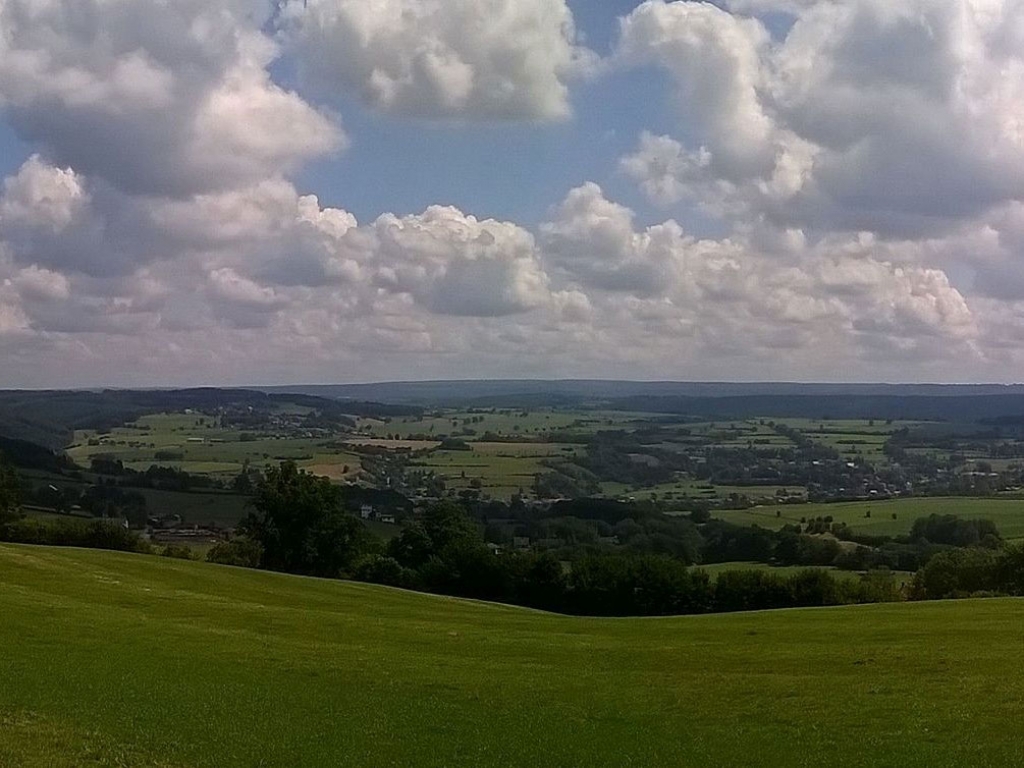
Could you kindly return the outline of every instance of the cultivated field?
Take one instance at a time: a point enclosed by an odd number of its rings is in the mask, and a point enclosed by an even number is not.
[[[651,418],[651,414],[612,411],[545,409],[489,409],[443,411],[418,417],[382,419],[359,419],[358,426],[359,431],[378,437],[392,436],[401,439],[413,435],[452,435],[473,438],[489,432],[501,436],[518,435],[534,438],[560,430],[591,434],[600,430],[629,428]],[[462,435],[457,434],[466,429],[472,430],[472,434]]]
[[[535,475],[549,470],[541,463],[546,460],[569,457],[583,450],[580,446],[546,443],[470,442],[470,450],[457,451],[439,450],[415,461],[416,468],[427,468],[444,478],[449,486],[457,489],[475,487],[495,498],[507,499],[521,490],[529,492],[533,485]]]
[[[99,455],[120,460],[129,468],[142,472],[154,465],[171,467],[191,473],[231,479],[241,471],[245,462],[257,469],[289,458],[315,472],[338,480],[355,478],[360,466],[360,457],[352,451],[325,448],[323,438],[289,437],[249,433],[219,426],[215,418],[197,414],[164,413],[145,416],[132,424],[101,433],[79,429],[75,434],[74,443],[66,452],[79,465],[88,467],[92,458]]]
[[[361,585],[315,580],[144,556],[0,545],[0,766],[124,765],[143,766],[546,765],[1010,766],[1024,763],[1024,746],[1015,724],[1024,719],[1024,599],[881,605],[668,619],[578,619]]]
[[[950,514],[965,518],[985,518],[993,521],[1003,537],[1009,539],[1024,538],[1024,499],[1017,498],[935,497],[913,497],[888,500],[768,506],[757,507],[746,510],[717,510],[713,512],[715,516],[740,525],[757,524],[764,528],[779,529],[785,524],[829,516],[836,522],[846,522],[855,532],[892,536],[908,534],[915,519],[934,513],[942,515]]]

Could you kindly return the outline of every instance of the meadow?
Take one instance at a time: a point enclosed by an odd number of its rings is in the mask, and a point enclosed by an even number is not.
[[[458,489],[478,486],[481,491],[495,498],[506,499],[521,491],[530,492],[536,474],[549,471],[541,462],[575,455],[583,450],[580,446],[566,445],[555,443],[529,443],[471,442],[469,451],[435,450],[428,456],[415,460],[416,468],[429,469],[445,479],[447,486]]]
[[[299,437],[249,433],[220,426],[214,417],[180,413],[159,413],[145,416],[130,424],[102,433],[90,430],[76,430],[73,444],[66,451],[69,457],[81,466],[88,467],[92,458],[98,455],[122,461],[126,467],[143,472],[153,464],[228,480],[238,475],[246,463],[257,469],[289,458],[335,480],[354,479],[360,467],[360,458],[354,451],[326,447],[324,438]]]
[[[563,430],[587,434],[606,429],[619,429],[632,427],[651,418],[651,414],[614,411],[547,409],[499,409],[479,409],[438,411],[415,417],[398,417],[385,420],[368,418],[358,419],[357,428],[360,432],[377,437],[395,436],[400,439],[413,435],[457,434],[460,430],[471,429],[478,437],[488,432],[501,436],[518,435],[536,437]]]
[[[1002,599],[883,605],[660,619],[584,619],[343,582],[332,582],[138,555],[0,544],[0,766],[132,765],[143,766],[548,765],[1007,766],[1024,762],[1024,744],[1013,724],[1024,718],[1024,599]]]
[[[714,510],[714,516],[739,525],[755,525],[776,530],[787,524],[797,523],[804,519],[831,516],[835,522],[846,522],[854,532],[877,535],[896,536],[909,533],[914,521],[931,514],[952,515],[970,519],[985,518],[993,521],[1004,538],[1011,539],[1024,538],[1024,499],[992,497],[909,497],[886,500],[768,506],[762,506],[744,510]]]

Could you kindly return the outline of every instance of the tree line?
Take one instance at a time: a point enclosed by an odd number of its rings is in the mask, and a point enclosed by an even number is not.
[[[1024,545],[1005,546],[990,522],[932,516],[914,525],[917,533],[969,544],[964,547],[937,544],[904,592],[888,570],[877,570],[858,580],[842,578],[820,568],[788,573],[743,569],[713,575],[692,565],[686,552],[655,553],[632,550],[605,551],[583,547],[568,562],[552,551],[498,551],[484,541],[479,521],[462,505],[447,500],[431,506],[387,543],[371,533],[353,512],[342,488],[301,471],[292,461],[261,473],[253,490],[252,511],[239,527],[240,537],[214,546],[206,559],[213,562],[328,578],[346,578],[448,595],[491,600],[571,614],[612,616],[684,614],[1001,594],[1024,594]],[[22,517],[18,511],[18,482],[12,471],[0,463],[0,540],[42,544],[84,546],[152,553],[152,547],[135,533],[103,521],[51,521]],[[715,552],[725,561],[748,558],[758,550],[782,558],[789,547],[822,541],[814,537],[737,527],[706,519],[701,532],[706,552]],[[623,509],[610,502],[593,506],[593,514],[612,520]],[[561,510],[580,513],[584,503],[576,500]],[[794,559],[825,556],[796,553]]]
[[[387,544],[373,535],[344,506],[341,491],[326,480],[304,473],[287,461],[263,474],[253,495],[253,511],[241,526],[243,538],[219,546],[210,559],[314,576],[353,579],[456,596],[484,599],[580,615],[659,615],[887,601],[916,596],[932,597],[936,589],[903,595],[887,570],[876,571],[859,580],[838,577],[820,568],[788,574],[759,570],[729,571],[712,578],[706,571],[691,567],[688,557],[632,551],[608,552],[583,549],[568,563],[549,551],[498,551],[483,540],[481,527],[464,506],[450,501],[435,503]],[[749,547],[763,546],[778,551],[788,544],[821,543],[821,539],[708,522],[717,536],[708,544],[726,560],[751,554]],[[969,521],[962,524],[935,516],[918,526],[923,533],[973,531],[975,540],[993,536],[988,523]],[[613,520],[623,506],[610,502],[593,505],[593,514]],[[1014,562],[1016,549],[986,549],[993,561]],[[989,583],[991,591],[1017,593],[1014,580]],[[578,512],[584,502],[567,502],[565,507]],[[747,533],[737,542],[737,529]]]

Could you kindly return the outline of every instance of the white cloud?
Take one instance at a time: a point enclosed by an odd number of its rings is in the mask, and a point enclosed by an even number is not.
[[[386,0],[370,3],[359,0],[290,0],[283,5],[281,20],[285,38],[296,47],[306,79],[325,92],[349,92],[381,111],[432,118],[552,120],[570,115],[567,80],[592,65],[594,56],[577,44],[572,15],[564,0],[448,0],[444,2],[423,2],[419,0]]]
[[[643,135],[638,152],[623,160],[622,167],[659,204],[696,200],[708,211],[730,219],[760,217],[784,226],[873,231],[888,235],[913,236],[941,231],[1024,195],[1024,46],[1019,45],[1024,8],[1013,0],[890,3],[883,0],[849,0],[809,3],[734,3],[742,12],[760,12],[777,5],[797,15],[781,41],[772,41],[756,19],[701,3],[648,1],[631,13],[624,23],[618,58],[626,64],[653,63],[668,71],[675,82],[687,139]]]
[[[171,3],[95,0],[67,3],[56,0],[3,0],[0,4],[0,107],[23,138],[40,144],[54,161],[132,192],[180,195],[255,182],[266,176],[295,169],[308,160],[342,149],[346,139],[335,121],[269,79],[266,69],[278,54],[277,47],[259,28],[268,18],[269,4],[252,0],[177,0]]]
[[[400,217],[387,213],[374,223],[376,272],[374,282],[390,291],[407,293],[423,306],[439,314],[490,316],[515,314],[535,308],[548,300],[548,278],[539,264],[532,234],[514,224],[489,220],[480,221],[451,207],[432,206],[421,215]]]
[[[762,60],[771,37],[759,20],[734,16],[710,3],[647,0],[622,21],[621,34],[616,56],[621,63],[630,65],[654,63],[666,68],[676,83],[678,108],[691,119],[699,141],[710,150],[706,156],[724,178],[742,178],[763,172],[770,167],[772,159],[771,136],[774,126],[762,103],[761,93],[767,82]]]
[[[57,272],[33,266],[20,270],[11,281],[11,283],[20,296],[31,300],[48,301],[64,300],[70,297],[70,282],[67,277]]]
[[[1024,15],[1020,6],[998,0],[895,4],[874,0],[736,0],[730,12],[706,3],[645,2],[624,21],[613,64],[662,67],[669,75],[681,121],[671,136],[646,133],[619,169],[676,217],[639,215],[590,182],[571,189],[536,228],[439,205],[365,221],[296,189],[295,170],[346,143],[336,119],[275,82],[267,70],[283,54],[331,94],[354,93],[384,113],[454,120],[556,120],[569,114],[568,81],[594,63],[579,45],[564,0],[430,2],[329,0],[286,3],[276,16],[263,0],[181,0],[157,6],[132,0],[0,0],[0,108],[12,126],[39,151],[0,184],[0,355],[30,383],[66,382],[67,370],[82,371],[75,385],[100,383],[113,370],[120,384],[140,365],[140,383],[453,376],[843,377],[846,370],[869,371],[872,378],[904,378],[907,364],[942,375],[1014,370],[1024,329],[1023,129]],[[794,24],[773,36],[753,15],[770,8],[794,14]]]
[[[44,229],[57,233],[71,225],[79,211],[88,203],[88,197],[83,189],[80,178],[70,169],[55,168],[41,161],[38,155],[32,155],[14,175],[3,180],[3,191],[0,200],[0,227],[5,234],[18,229]]]
[[[553,211],[554,219],[540,227],[547,258],[586,286],[615,291],[629,291],[647,295],[661,292],[674,282],[679,244],[683,237],[682,231],[675,222],[670,221],[638,233],[634,231],[633,212],[624,206],[607,200],[598,184],[589,183],[570,191],[564,201]]]
[[[880,336],[901,340],[903,347],[917,348],[924,340],[943,339],[952,348],[971,350],[978,333],[978,321],[964,297],[941,270],[891,261],[897,251],[869,237],[836,238],[811,244],[796,236],[778,240],[774,255],[762,251],[755,240],[741,234],[721,240],[691,238],[673,221],[637,229],[632,211],[605,198],[599,186],[589,184],[571,191],[564,202],[553,211],[554,220],[541,226],[545,258],[590,291],[589,301],[600,310],[624,311],[632,317],[617,320],[625,329],[632,320],[654,337],[690,336],[711,352],[729,348],[736,352],[786,346],[827,350],[839,340],[852,347],[875,347]],[[624,302],[616,295],[625,292],[632,297]],[[903,253],[904,260],[912,261],[913,254]]]

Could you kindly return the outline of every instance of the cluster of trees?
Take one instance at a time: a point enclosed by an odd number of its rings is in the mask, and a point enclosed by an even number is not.
[[[788,576],[760,572],[712,580],[706,573],[688,568],[688,558],[663,554],[585,552],[568,563],[549,552],[498,552],[484,543],[479,523],[462,506],[448,501],[435,504],[387,544],[369,533],[359,520],[347,512],[339,489],[328,482],[299,471],[293,463],[287,462],[266,471],[253,496],[254,511],[241,526],[246,538],[216,547],[209,557],[213,560],[308,575],[350,578],[444,594],[506,602],[562,612],[589,615],[659,615],[768,607],[834,604],[894,599],[897,593],[890,580],[858,583],[815,571]],[[598,507],[598,513],[611,517],[615,510]],[[642,531],[641,523],[628,519]]]
[[[207,558],[213,562],[324,577],[354,579],[457,596],[493,600],[579,615],[659,615],[887,601],[904,597],[885,567],[861,579],[838,578],[823,569],[811,569],[788,575],[762,570],[728,571],[714,578],[691,564],[747,560],[796,565],[842,565],[865,568],[913,563],[917,571],[909,597],[927,599],[980,594],[1024,594],[1024,546],[1004,547],[992,522],[933,515],[915,522],[911,536],[899,540],[877,539],[854,549],[841,547],[833,538],[808,536],[794,525],[777,531],[731,525],[696,512],[688,518],[668,518],[647,507],[604,500],[561,501],[536,518],[527,507],[492,502],[462,505],[448,501],[435,504],[388,543],[373,535],[351,509],[365,498],[300,470],[292,461],[259,474],[253,490],[253,511],[241,525],[241,537],[214,546]],[[18,479],[8,465],[0,461],[0,540],[148,552],[153,548],[136,534],[106,521],[44,520],[22,517],[18,508]],[[497,514],[526,525],[527,532],[560,536],[574,545],[546,551],[503,551],[485,542],[483,521]],[[613,548],[593,538],[594,531],[617,539]]]
[[[588,469],[568,461],[555,461],[546,459],[541,461],[550,471],[536,474],[534,478],[533,489],[536,496],[541,499],[560,498],[575,498],[586,497],[600,492],[600,483],[598,477]]]
[[[118,485],[129,487],[148,488],[172,491],[188,491],[194,488],[221,487],[220,481],[205,475],[192,474],[176,468],[153,465],[144,471],[140,471],[124,466],[123,461],[108,456],[96,455],[90,459],[90,471],[107,478],[113,478]]]
[[[21,510],[21,486],[15,470],[0,453],[0,541],[65,546],[75,546],[132,551],[148,551],[148,545],[137,535],[120,526],[105,521],[55,520],[43,520],[36,518],[25,518]]]
[[[19,517],[20,499],[21,494],[19,480],[13,468],[6,459],[4,454],[0,452],[0,525]]]
[[[0,541],[55,546],[71,546],[132,552],[149,553],[153,551],[151,545],[136,533],[110,521],[71,519],[46,520],[38,518],[7,515],[6,521],[0,522]]]
[[[835,448],[810,438],[799,430],[770,422],[772,428],[790,441],[793,445],[773,445],[764,438],[752,438],[746,446],[718,445],[713,435],[679,437],[686,431],[652,424],[636,430],[604,430],[589,436],[576,436],[586,444],[586,451],[564,459],[544,462],[550,471],[538,476],[534,489],[541,498],[561,496],[573,498],[594,494],[598,482],[615,482],[638,488],[671,482],[683,471],[698,480],[721,485],[788,485],[809,487],[819,500],[843,496],[854,496],[869,489],[883,489],[886,483],[905,484],[900,472],[885,477],[868,463],[858,458],[851,467]],[[558,441],[567,441],[574,436],[559,433]],[[680,448],[665,447],[680,442]]]
[[[965,519],[952,515],[931,514],[927,517],[916,519],[911,527],[910,540],[924,540],[936,544],[943,544],[956,547],[964,547],[985,546],[989,548],[996,548],[1002,540],[994,523],[986,519]]]
[[[972,547],[952,549],[936,554],[914,575],[911,596],[918,599],[940,599],[995,594],[1024,595],[1024,545],[1018,544],[999,549]]]
[[[253,511],[242,522],[239,529],[242,534],[261,546],[260,566],[267,569],[314,576],[337,577],[350,574],[357,559],[379,547],[377,539],[345,507],[340,488],[328,480],[300,471],[294,462],[285,461],[278,467],[268,467],[255,488],[252,499]]]

